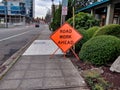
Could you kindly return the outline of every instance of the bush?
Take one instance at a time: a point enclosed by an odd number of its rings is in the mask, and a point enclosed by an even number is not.
[[[109,24],[111,25],[107,25],[102,27],[97,31],[95,32],[94,36],[103,35],[112,35],[117,37],[120,38],[120,25],[114,24]]]
[[[55,21],[51,23],[49,27],[50,27],[50,30],[54,31],[58,29],[60,26],[59,22],[60,23],[61,22]]]
[[[86,33],[88,34],[88,37],[89,39],[93,37],[94,33],[100,28],[97,26],[93,26],[95,27],[92,27],[87,30],[86,29]]]
[[[75,51],[77,54],[80,50],[83,44],[88,40],[88,36],[86,32],[87,31],[83,29],[79,29],[78,32],[83,35],[83,38],[77,43],[76,43],[75,47]]]
[[[102,65],[107,64],[114,61],[120,54],[120,39],[114,36],[106,35],[103,35],[99,36],[92,38],[89,40],[84,44],[83,45],[79,54],[79,56],[82,60],[86,60],[91,62],[93,64],[98,65]]]
[[[75,46],[75,50],[77,54],[80,50],[83,44],[91,38],[96,30],[98,30],[99,27],[95,26],[94,27],[87,29],[89,30],[80,29],[77,31],[83,35],[83,37]]]
[[[76,14],[75,17],[75,28],[78,29],[82,28],[83,29],[87,29],[93,26],[98,26],[99,25],[99,21],[97,20],[91,15],[87,13],[79,12],[81,13]],[[71,18],[67,20],[68,23],[72,25],[73,23],[73,18]]]

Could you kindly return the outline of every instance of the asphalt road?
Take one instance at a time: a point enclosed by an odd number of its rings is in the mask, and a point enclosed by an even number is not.
[[[0,29],[0,65],[2,64],[11,56],[17,51],[21,48],[26,44],[32,40],[30,39],[32,39],[38,35],[40,35],[40,33],[44,28],[45,30],[44,25],[42,25],[38,28],[35,28],[34,25],[30,25],[30,26],[17,27],[6,29]]]

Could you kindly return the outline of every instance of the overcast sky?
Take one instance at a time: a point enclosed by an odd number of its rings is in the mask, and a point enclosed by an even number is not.
[[[35,17],[45,17],[46,14],[48,10],[52,9],[51,8],[52,3],[51,0],[35,0]],[[61,0],[54,0],[54,4],[59,4],[59,1],[63,1]],[[1,1],[3,0],[0,0]]]
[[[35,0],[35,17],[44,17],[46,15],[47,11],[51,9],[52,2],[50,1],[52,0]],[[54,4],[60,4],[58,3],[62,0],[54,0]]]

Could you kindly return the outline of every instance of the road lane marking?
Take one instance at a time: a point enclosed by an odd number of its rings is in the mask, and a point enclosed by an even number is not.
[[[32,30],[28,31],[27,31],[16,35],[10,36],[6,38],[0,39],[0,42],[3,41],[16,37],[22,35],[31,31]]]

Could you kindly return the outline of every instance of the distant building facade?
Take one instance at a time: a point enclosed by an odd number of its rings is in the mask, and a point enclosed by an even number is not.
[[[26,9],[26,14],[30,15],[29,16],[30,18],[31,16],[31,18],[35,16],[35,0],[24,0],[25,5]]]
[[[35,16],[35,0],[24,0],[26,11],[26,22],[28,22],[32,21],[32,20]]]
[[[30,21],[34,16],[34,12],[33,8],[34,10],[33,3],[34,5],[34,0],[6,0],[8,1],[4,0],[0,3],[0,25],[7,27],[9,26],[16,25],[21,25],[23,24],[24,25],[27,21],[28,23],[27,19],[28,21],[29,19],[29,23]],[[30,4],[30,5],[31,6],[27,7],[28,2],[25,1],[31,1]]]
[[[98,0],[98,1],[87,6],[79,9],[78,8],[77,12],[88,12],[92,14],[93,16],[101,21],[101,26],[111,24],[120,24],[120,0]]]

